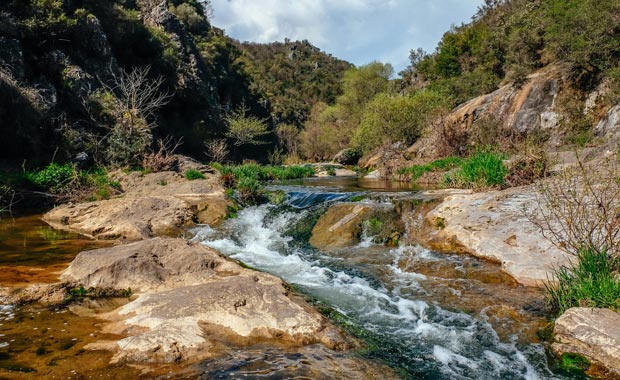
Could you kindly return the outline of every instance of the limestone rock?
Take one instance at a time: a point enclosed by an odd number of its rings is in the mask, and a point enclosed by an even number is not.
[[[104,329],[109,332],[131,335],[116,343],[114,361],[141,362],[177,362],[183,360],[197,360],[210,355],[209,349],[211,340],[225,341],[234,344],[246,344],[262,340],[303,344],[322,343],[331,348],[346,348],[349,344],[327,320],[303,301],[290,295],[279,278],[244,268],[220,256],[214,251],[199,244],[191,244],[181,239],[157,238],[120,246],[81,253],[62,276],[63,280],[89,287],[112,289],[125,289],[129,287],[138,292],[137,298],[119,309],[103,316],[113,322]],[[90,348],[101,348],[100,344]]]
[[[353,165],[357,163],[361,156],[358,152],[352,149],[343,149],[334,156],[333,161],[340,164],[347,165]]]
[[[620,104],[613,107],[607,112],[606,116],[599,121],[594,130],[595,134],[600,137],[607,141],[613,139],[617,140],[620,135]]]
[[[594,362],[603,366],[620,376],[620,314],[608,309],[586,308],[572,308],[565,312],[561,317],[556,320],[554,330],[555,340],[551,348],[559,355],[566,353],[575,353],[583,356]]]
[[[460,194],[449,196],[426,216],[427,223],[436,228],[428,238],[435,242],[450,242],[460,246],[475,256],[501,262],[502,270],[514,277],[517,282],[529,286],[541,286],[543,282],[549,279],[552,269],[569,263],[568,255],[554,246],[543,237],[539,229],[527,219],[523,212],[523,207],[532,207],[535,197],[535,187],[530,186],[505,190],[471,194]]]
[[[363,231],[363,222],[374,217],[381,221],[381,231],[376,231],[381,235],[388,237],[394,231],[401,231],[405,228],[399,224],[399,219],[395,212],[392,205],[387,205],[371,203],[340,203],[332,206],[320,217],[313,229],[310,244],[317,248],[324,250],[332,250],[354,245],[360,242],[360,236]]]
[[[207,179],[190,181],[186,180],[181,174],[173,172],[163,172],[144,175],[138,172],[128,173],[118,173],[112,175],[126,191],[122,197],[90,203],[62,205],[48,212],[43,219],[55,228],[73,231],[98,239],[122,239],[132,241],[158,236],[178,233],[182,227],[198,223],[214,224],[225,218],[228,203],[223,190],[214,176],[210,175]]]
[[[120,198],[81,204],[71,204],[59,206],[44,215],[44,220],[54,228],[67,230],[79,233],[93,238],[106,240],[113,239],[123,239],[133,241],[160,235],[168,235],[178,231],[182,227],[192,223],[192,213],[187,203],[173,196],[149,196],[137,198]]]

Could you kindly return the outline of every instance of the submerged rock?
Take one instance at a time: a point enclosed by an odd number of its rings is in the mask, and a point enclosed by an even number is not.
[[[321,315],[302,300],[290,295],[283,282],[277,277],[247,269],[226,259],[213,250],[198,244],[191,244],[182,239],[156,238],[125,245],[80,253],[61,278],[65,281],[89,287],[123,290],[129,288],[138,293],[133,301],[104,317],[113,322],[104,329],[108,332],[128,334],[127,338],[107,344],[98,343],[89,347],[93,349],[109,348],[115,351],[113,361],[142,362],[174,362],[199,359],[212,356],[210,349],[214,343],[224,341],[235,346],[265,341],[293,344],[323,343],[329,348],[345,349],[350,343]]]
[[[604,366],[616,375],[620,377],[620,314],[608,309],[586,308],[571,308],[556,320],[554,330],[554,342],[551,348],[559,355],[566,353],[578,354],[597,364]]]

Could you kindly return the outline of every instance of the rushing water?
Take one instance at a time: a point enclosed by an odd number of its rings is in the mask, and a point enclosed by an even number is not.
[[[195,230],[195,240],[256,268],[279,276],[319,303],[333,308],[359,329],[358,334],[369,343],[364,355],[386,362],[408,378],[435,379],[560,379],[567,378],[551,372],[543,345],[537,342],[536,332],[546,321],[540,306],[540,293],[518,286],[500,274],[497,267],[467,256],[435,253],[414,244],[392,249],[374,244],[367,237],[357,246],[331,254],[314,249],[307,242],[309,232],[317,218],[329,204],[346,201],[360,192],[359,188],[348,186],[353,192],[344,192],[331,182],[330,187],[286,186],[274,187],[285,191],[289,198],[282,206],[264,205],[244,209],[238,216],[217,229],[203,226]],[[391,196],[373,197],[376,203]]]

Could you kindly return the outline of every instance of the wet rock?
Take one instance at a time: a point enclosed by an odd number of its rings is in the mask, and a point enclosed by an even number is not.
[[[377,225],[373,228],[377,230],[371,233],[378,236],[376,237],[388,239],[394,232],[400,232],[405,229],[400,223],[392,205],[388,205],[371,203],[339,203],[329,208],[318,220],[312,231],[310,242],[314,247],[324,250],[332,250],[355,245],[360,242],[360,237],[364,230],[364,222],[374,219]]]
[[[334,156],[333,161],[340,164],[345,165],[352,165],[356,164],[361,157],[358,151],[351,149],[343,149]]]
[[[69,204],[60,206],[45,214],[43,219],[55,228],[77,232],[98,239],[122,239],[132,241],[163,235],[171,235],[179,232],[181,228],[198,223],[214,224],[225,218],[228,203],[223,190],[213,175],[203,180],[188,181],[180,173],[172,172],[155,173],[144,175],[138,172],[128,173],[118,172],[112,175],[121,185],[126,192],[122,197],[113,199],[81,204]]]
[[[555,337],[551,348],[559,355],[566,353],[570,353],[582,355],[591,361],[607,368],[616,375],[620,375],[620,314],[608,309],[584,308],[571,308],[555,321],[554,333]]]
[[[263,341],[274,341],[292,344],[311,344],[320,342],[331,348],[346,348],[349,344],[327,320],[303,301],[289,294],[281,280],[274,276],[246,269],[218,255],[215,251],[198,244],[191,244],[181,239],[159,238],[131,244],[81,253],[62,276],[63,280],[82,284],[86,287],[102,287],[108,289],[123,289],[130,287],[139,291],[136,299],[104,317],[111,321],[104,331],[131,335],[113,345],[103,344],[116,350],[113,362],[176,362],[184,360],[196,360],[210,356],[211,340],[225,341],[231,344],[242,345]],[[97,344],[89,348],[98,349],[103,345]]]
[[[64,302],[68,295],[66,284],[56,284],[37,284],[23,288],[0,288],[0,304],[25,304],[38,302],[44,304],[59,304]]]
[[[433,230],[429,232],[428,239],[434,246],[449,246],[452,250],[460,248],[476,256],[501,263],[502,269],[520,283],[529,286],[540,286],[551,277],[551,271],[561,265],[568,265],[569,256],[551,244],[534,224],[528,220],[523,211],[524,207],[533,207],[535,200],[535,188],[530,186],[505,190],[471,194],[458,194],[446,197],[444,201],[426,215],[426,220]]]

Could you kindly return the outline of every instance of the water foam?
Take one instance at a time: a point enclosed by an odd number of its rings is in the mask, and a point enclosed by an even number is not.
[[[524,353],[513,343],[502,343],[490,324],[484,320],[464,313],[449,311],[415,298],[415,292],[426,291],[419,284],[426,276],[401,270],[396,263],[405,255],[414,260],[438,260],[431,251],[418,246],[399,247],[388,252],[394,257],[394,264],[389,266],[393,279],[391,284],[385,284],[354,271],[333,268],[321,253],[295,242],[286,232],[294,225],[312,214],[312,207],[321,204],[316,199],[339,199],[340,195],[319,196],[316,192],[309,196],[302,193],[290,195],[298,210],[281,212],[276,206],[266,205],[247,208],[241,211],[236,219],[229,220],[218,231],[206,226],[196,229],[194,239],[227,255],[259,269],[279,276],[347,315],[367,329],[386,339],[402,349],[399,354],[407,365],[421,365],[436,373],[443,374],[445,379],[553,379],[544,362],[544,355],[539,347],[529,347]],[[535,368],[529,361],[532,356],[543,362]]]

